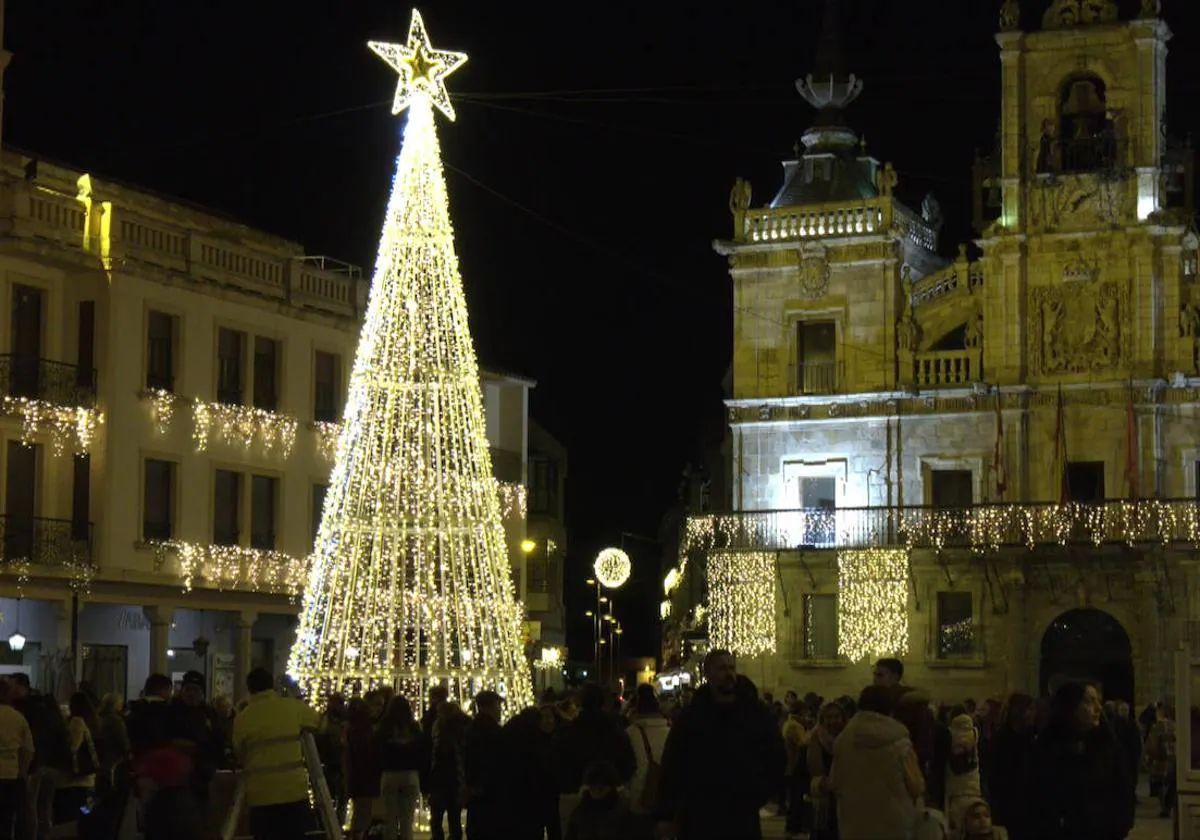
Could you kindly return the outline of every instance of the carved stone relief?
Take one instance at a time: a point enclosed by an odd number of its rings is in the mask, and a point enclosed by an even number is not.
[[[1100,281],[1096,275],[1091,280],[1069,281],[1033,289],[1032,296],[1033,329],[1030,337],[1030,354],[1033,370],[1041,374],[1083,373],[1108,369],[1119,365],[1128,354],[1129,337],[1128,328],[1122,321],[1122,314],[1125,309],[1125,297],[1117,283]]]
[[[824,248],[818,247],[805,247],[799,253],[799,274],[800,286],[804,296],[810,299],[819,298],[827,294],[831,273]]]
[[[1130,180],[1118,172],[1112,177],[1093,175],[1064,176],[1043,178],[1031,188],[1030,203],[1030,223],[1033,228],[1050,230],[1065,229],[1082,229],[1118,226],[1131,220],[1133,208],[1130,192]]]

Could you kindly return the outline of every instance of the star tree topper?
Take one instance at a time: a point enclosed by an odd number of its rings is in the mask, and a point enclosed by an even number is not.
[[[468,60],[465,53],[432,49],[423,20],[418,10],[413,9],[407,41],[403,44],[373,41],[368,42],[369,47],[399,73],[399,77],[392,108],[392,114],[399,114],[409,105],[414,95],[423,94],[453,122],[456,116],[443,80]]]

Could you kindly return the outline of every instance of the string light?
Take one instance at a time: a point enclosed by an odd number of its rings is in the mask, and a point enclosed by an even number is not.
[[[903,656],[908,652],[908,610],[907,598],[908,552],[904,549],[864,549],[838,552],[838,654],[854,662],[860,662],[870,657]]]
[[[221,440],[249,448],[256,440],[267,454],[278,448],[284,457],[290,454],[294,444],[298,423],[297,418],[254,407],[234,404],[206,402],[197,399],[193,406],[193,439],[198,452],[205,450],[214,436]]]
[[[527,518],[527,494],[525,486],[520,484],[496,481],[502,519],[518,518],[523,520]],[[547,554],[553,550],[550,543],[547,543]]]
[[[174,417],[177,395],[164,389],[154,389],[143,392],[142,397],[150,402],[151,416],[158,434],[163,435],[167,432]]]
[[[318,448],[321,454],[326,460],[333,461],[336,455],[336,451],[341,429],[341,423],[329,421],[314,421],[311,426],[317,436]]]
[[[610,547],[602,550],[597,556],[593,565],[593,570],[596,578],[605,588],[616,589],[623,585],[629,578],[631,571],[631,562],[627,553],[620,549]]]
[[[20,417],[22,427],[20,440],[25,446],[33,445],[39,432],[49,433],[52,453],[59,456],[68,450],[77,453],[89,452],[98,427],[104,424],[104,415],[95,409],[79,406],[61,406],[42,400],[7,395],[0,398],[0,413]]]
[[[221,591],[228,589],[257,592],[272,592],[297,596],[302,590],[307,568],[307,559],[280,552],[237,546],[201,544],[176,540],[151,542],[155,551],[156,569],[164,568],[168,555],[174,554],[178,557],[184,592],[191,592],[198,580]]]
[[[663,621],[670,617],[672,610],[672,605],[670,600],[663,600],[660,604],[660,617]]]
[[[709,556],[707,573],[708,591],[707,607],[709,635],[713,648],[723,648],[737,655],[753,656],[776,651],[775,590],[775,554],[765,552],[716,552]]]
[[[562,667],[563,658],[561,649],[554,647],[543,647],[541,651],[541,655],[539,659],[534,660],[533,667],[538,670],[547,671],[556,670]]]
[[[667,596],[678,586],[682,578],[679,568],[673,566],[667,573],[664,579],[664,592]]]
[[[371,44],[401,74],[394,107],[409,110],[349,388],[344,417],[288,671],[316,705],[332,691],[355,695],[373,686],[390,685],[421,708],[431,685],[444,684],[452,701],[465,702],[483,688],[497,691],[511,713],[533,703],[532,682],[523,647],[523,609],[515,597],[487,439],[477,364],[453,239],[433,106],[449,108],[441,81],[463,58],[429,48],[420,16],[415,13],[406,45]]]

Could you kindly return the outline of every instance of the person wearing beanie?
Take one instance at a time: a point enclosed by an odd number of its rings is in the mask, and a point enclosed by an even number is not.
[[[951,836],[952,840],[1008,840],[1009,835],[1006,828],[993,825],[990,806],[983,798],[973,797],[965,800],[962,804],[962,824]]]
[[[979,765],[978,736],[973,719],[964,712],[954,716],[949,724],[950,738],[950,747],[945,769],[945,812],[952,830],[958,829],[962,823],[962,815],[966,802],[982,796]]]
[[[580,802],[571,815],[565,836],[566,840],[650,840],[653,834],[652,825],[648,817],[634,813],[627,798],[619,787],[620,777],[615,767],[607,761],[596,761],[588,765],[584,772]]]

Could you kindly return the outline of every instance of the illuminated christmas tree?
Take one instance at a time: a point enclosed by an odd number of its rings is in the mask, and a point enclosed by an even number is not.
[[[433,107],[455,118],[443,80],[467,59],[463,54],[431,49],[420,15],[414,9],[407,44],[371,42],[368,46],[400,73],[392,113],[407,110],[407,122],[386,215],[333,468],[288,671],[316,702],[332,691],[356,694],[377,685],[390,685],[419,705],[431,684],[446,684],[452,700],[465,700],[484,688],[498,690],[515,710],[532,702],[532,686],[523,653],[522,608],[515,599],[485,428],[477,365],[453,237]]]

